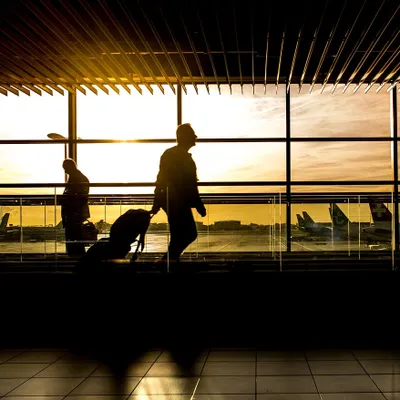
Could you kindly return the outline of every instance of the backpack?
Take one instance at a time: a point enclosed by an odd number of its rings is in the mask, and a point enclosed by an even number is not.
[[[130,209],[120,216],[112,225],[110,229],[110,243],[116,243],[131,244],[137,240],[137,247],[133,257],[135,260],[140,247],[143,252],[145,235],[149,226],[151,217],[150,212],[143,209]]]
[[[79,261],[77,271],[80,273],[91,270],[91,267],[96,266],[99,262],[107,260],[124,258],[129,252],[131,248],[131,243],[138,241],[136,249],[130,261],[133,262],[137,259],[137,255],[139,248],[143,252],[145,235],[150,223],[150,212],[142,209],[130,209],[119,217],[112,225],[110,229],[110,237],[101,239],[91,246],[83,257]]]

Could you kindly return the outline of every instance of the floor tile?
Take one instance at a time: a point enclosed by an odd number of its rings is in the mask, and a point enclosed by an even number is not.
[[[154,363],[133,363],[124,370],[123,373],[124,376],[140,377],[144,376]],[[98,376],[114,376],[117,374],[121,374],[121,371],[110,366],[105,365],[101,365],[91,376],[95,377]]]
[[[320,351],[308,351],[306,352],[306,356],[307,360],[319,360],[323,361],[338,360],[355,360],[354,356],[351,352],[347,351],[322,350]]]
[[[52,363],[64,356],[64,353],[54,352],[43,352],[27,351],[29,352],[24,352],[12,358],[8,363]]]
[[[12,395],[2,398],[5,400],[5,399],[8,400],[63,400],[64,398],[64,396],[10,396]],[[93,399],[91,400],[96,400],[94,399]]]
[[[152,363],[156,361],[161,355],[162,351],[147,351],[149,352],[145,352],[137,356],[134,361],[135,362],[139,363],[140,362],[148,362]]]
[[[70,395],[64,398],[63,400],[126,400],[128,396],[125,394],[123,395],[74,395]],[[24,399],[19,399],[22,400]],[[45,400],[47,399],[42,399]]]
[[[241,361],[239,362],[248,361],[246,362],[256,361],[256,351],[244,350],[212,350],[209,354],[207,361],[236,361]]]
[[[257,396],[257,400],[321,400],[320,396],[317,394],[258,394]]]
[[[166,377],[171,376],[169,377],[177,376],[175,377],[182,376],[199,376],[203,367],[204,363],[197,363],[190,367],[181,366],[175,363],[167,363],[169,362],[161,363],[157,363],[153,364],[153,365],[147,373],[145,377]]]
[[[400,400],[400,392],[394,393],[385,392],[383,393],[384,395],[387,400]]]
[[[48,364],[15,364],[8,363],[0,365],[0,378],[29,378],[35,375],[42,370],[48,366]]]
[[[400,352],[398,351],[386,350],[356,350],[353,352],[356,358],[360,360],[367,359],[396,359],[400,360]]]
[[[257,351],[257,360],[258,362],[263,361],[304,361],[306,360],[304,352],[299,352],[301,351],[296,352],[274,351]]]
[[[70,353],[66,353],[59,359],[58,359],[56,363],[98,363],[98,361],[92,357],[88,356],[89,355]]]
[[[220,394],[214,395],[206,394],[208,395],[203,395],[199,394],[201,395],[195,395],[192,400],[255,400],[255,395],[249,394],[242,395],[226,394]]]
[[[195,394],[255,394],[255,381],[254,377],[240,376],[236,376],[234,377],[202,377],[196,390]]]
[[[378,393],[338,393],[334,394],[323,394],[322,396],[322,400],[386,400],[384,396],[382,394]]]
[[[363,360],[365,359],[359,361],[365,369],[369,374],[400,374],[400,360]]]
[[[132,394],[138,395],[142,395],[171,394],[193,394],[198,378],[190,378],[168,377],[144,377]]]
[[[257,362],[257,376],[264,375],[311,375],[310,370],[306,361],[279,361],[275,362]]]
[[[370,379],[368,375],[316,375],[314,376],[319,392],[322,393],[342,393],[361,392],[365,392],[369,393],[378,392],[377,388],[373,381]]]
[[[156,395],[146,394],[137,395],[133,394],[127,399],[130,400],[190,400],[192,395],[190,394],[179,395],[177,394],[160,394]]]
[[[295,394],[304,393],[317,393],[317,390],[311,376],[273,376],[269,377],[265,376],[257,376],[257,393],[297,393]]]
[[[322,374],[323,375],[330,375],[337,374],[344,375],[353,374],[357,374],[361,375],[366,373],[364,369],[360,365],[358,361],[309,361],[309,363],[311,370],[314,375]]]
[[[11,359],[20,353],[20,351],[0,351],[0,363],[6,362],[7,361]]]
[[[194,362],[201,362],[205,361],[208,356],[209,352],[208,351],[204,351],[199,353],[176,353],[172,352],[164,351],[157,360],[157,362],[178,362],[181,360],[186,360]]]
[[[131,377],[124,378],[102,377],[90,377],[85,380],[74,391],[69,394],[72,395],[112,395],[116,394],[117,395],[124,394],[129,395],[137,385],[141,378]]]
[[[5,395],[14,389],[23,382],[26,381],[26,378],[8,378],[6,379],[0,379],[0,396],[4,396]]]
[[[255,375],[256,371],[256,362],[206,362],[203,369],[202,375]]]
[[[82,382],[84,378],[31,378],[20,386],[14,390],[9,394],[16,395],[30,395],[28,396],[37,395],[66,395]]]
[[[39,373],[36,377],[87,377],[97,368],[98,364],[84,363],[74,363],[68,364],[61,363],[63,364],[52,364]]]
[[[379,375],[371,374],[371,377],[373,380],[377,385],[382,392],[400,392],[400,374],[385,374]]]

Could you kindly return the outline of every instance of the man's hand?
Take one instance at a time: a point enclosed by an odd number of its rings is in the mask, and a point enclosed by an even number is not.
[[[160,207],[153,205],[152,209],[150,210],[150,214],[154,215],[157,214],[160,209]]]
[[[200,217],[205,217],[207,213],[204,204],[202,204],[197,207],[196,208],[197,212],[202,216]]]

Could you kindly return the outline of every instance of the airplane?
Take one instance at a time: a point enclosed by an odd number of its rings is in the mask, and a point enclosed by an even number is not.
[[[373,220],[373,224],[367,227],[362,230],[366,237],[367,241],[390,242],[392,241],[392,214],[388,208],[383,203],[379,202],[370,202],[369,204]]]
[[[37,241],[54,240],[56,237],[56,240],[61,241],[65,239],[65,235],[61,220],[55,227],[48,226],[44,227],[38,226],[22,226],[22,230],[20,226],[8,225],[8,221],[11,213],[5,213],[2,219],[0,226],[0,241],[12,242],[21,240],[21,234],[24,241]]]
[[[320,223],[315,222],[306,211],[303,211],[303,216],[302,218],[300,214],[296,214],[298,221],[299,229],[300,229],[311,234],[319,237],[323,236],[324,237],[331,237],[333,232],[332,233],[332,228],[324,225]]]
[[[357,222],[351,222],[336,203],[332,203],[329,209],[333,225],[334,234],[343,240],[353,239],[356,240],[360,239],[368,245],[385,243],[386,242],[391,242],[391,236],[389,237],[386,232],[381,232],[375,227],[370,226],[368,227],[363,227]],[[371,211],[375,209],[375,206],[370,203]],[[376,215],[376,212],[374,211],[372,215]]]

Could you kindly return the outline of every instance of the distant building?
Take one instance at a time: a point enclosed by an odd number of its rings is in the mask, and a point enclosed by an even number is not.
[[[225,221],[217,221],[214,223],[216,231],[217,230],[237,230],[241,229],[241,221],[233,220],[227,220]]]

